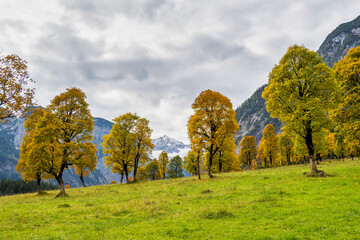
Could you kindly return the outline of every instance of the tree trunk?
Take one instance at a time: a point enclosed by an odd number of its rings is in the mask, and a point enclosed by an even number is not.
[[[80,179],[82,183],[83,187],[87,187],[84,181],[83,174],[83,172],[81,172]]]
[[[136,176],[138,168],[140,156],[141,155],[137,152],[135,157],[134,164],[134,170],[133,177],[133,181],[136,181]],[[140,147],[141,146],[138,146],[138,150]]]
[[[311,173],[314,174],[314,173],[318,173],[319,171],[317,168],[316,164],[314,160],[314,154],[315,154],[313,142],[312,130],[310,126],[311,124],[311,122],[308,123],[309,127],[307,127],[306,132],[305,142],[308,150],[309,156],[309,160],[311,169]]]
[[[128,183],[128,174],[127,165],[124,166],[125,173],[126,183]]]
[[[220,150],[219,155],[219,163],[218,165],[219,171],[220,174],[222,170],[222,164],[221,160],[222,154]]]
[[[64,182],[63,182],[62,178],[62,174],[61,174],[57,176],[55,176],[55,177],[58,183],[60,188],[60,193],[55,197],[58,197],[66,195],[65,190]]]
[[[201,179],[200,168],[200,151],[198,151],[197,158],[197,171],[198,179]]]
[[[209,158],[208,173],[209,178],[213,178],[213,175],[211,173],[212,162],[213,156],[213,144],[210,145]]]
[[[37,193],[40,194],[41,194],[41,185],[40,182],[41,184],[41,180],[40,176],[37,176]]]
[[[121,176],[120,183],[123,183],[123,179],[124,175],[122,171]]]
[[[290,154],[288,154],[286,155],[287,159],[287,164],[290,165],[291,165],[290,160]]]

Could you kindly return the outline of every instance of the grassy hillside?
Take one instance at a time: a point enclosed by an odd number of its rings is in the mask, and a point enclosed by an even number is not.
[[[221,174],[212,179],[197,180],[193,178],[149,182],[132,184],[99,186],[68,190],[68,197],[54,199],[57,191],[48,192],[46,195],[26,194],[14,196],[0,197],[0,239],[359,239],[360,233],[360,160],[348,160],[344,162],[322,163],[319,167],[333,176],[325,178],[310,178],[305,176],[303,172],[309,172],[309,166],[293,166],[245,172]]]

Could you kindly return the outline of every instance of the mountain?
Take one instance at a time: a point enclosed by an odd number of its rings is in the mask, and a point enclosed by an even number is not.
[[[262,136],[262,131],[267,124],[273,124],[278,134],[281,132],[281,123],[276,119],[271,118],[269,113],[266,111],[265,100],[261,97],[261,93],[267,85],[264,85],[255,91],[252,96],[248,99],[239,107],[235,110],[236,114],[236,119],[241,129],[237,132],[236,136],[237,144],[245,136],[254,136],[259,141]],[[329,34],[319,48],[318,53],[323,57],[325,62],[328,66],[332,67],[334,63],[342,59],[345,55],[348,49],[355,47],[360,45],[360,16],[352,21],[340,25],[333,31]]]
[[[275,128],[278,134],[281,129],[281,122],[277,119],[271,118],[265,107],[265,100],[261,96],[262,93],[266,85],[264,85],[257,89],[252,96],[243,103],[240,107],[235,110],[236,113],[235,118],[239,124],[240,128],[236,135],[236,139],[237,145],[244,136],[254,136],[258,142],[262,137],[262,132],[267,124],[272,124]]]
[[[25,131],[23,118],[11,118],[4,124],[0,124],[0,179],[12,179],[14,180],[21,179],[21,177],[15,168],[17,164],[20,153],[20,145]],[[94,129],[93,134],[94,138],[93,142],[97,148],[96,156],[98,157],[97,165],[94,171],[84,178],[85,183],[90,186],[104,184],[108,184],[112,181],[119,181],[119,175],[112,173],[110,169],[106,167],[103,161],[104,155],[102,152],[101,144],[103,136],[109,133],[113,125],[113,123],[107,120],[100,118],[94,118]],[[189,146],[177,140],[166,136],[161,137],[153,140],[155,147],[152,157],[157,157],[164,149],[168,154],[170,158],[176,155],[185,156],[190,148]],[[72,167],[64,171],[63,177],[65,184],[69,184],[73,187],[78,187],[82,186],[79,176],[76,175]]]
[[[360,16],[354,20],[340,25],[326,37],[325,41],[321,45],[317,52],[323,57],[325,62],[328,66],[332,67],[334,63],[335,63],[342,59],[346,54],[348,49],[353,48],[360,45]]]
[[[154,143],[154,148],[152,153],[152,157],[154,158],[158,158],[158,157],[162,151],[166,151],[170,159],[171,158],[177,155],[181,156],[182,157],[186,156],[188,151],[190,150],[190,146],[183,143],[182,142],[164,135],[164,136],[152,140],[153,145]]]

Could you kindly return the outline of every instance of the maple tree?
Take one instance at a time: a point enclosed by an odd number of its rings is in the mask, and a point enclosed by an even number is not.
[[[259,152],[258,156],[259,155],[263,163],[265,168],[274,166],[274,164],[277,158],[277,155],[279,151],[279,139],[275,132],[275,129],[272,124],[267,124],[269,125],[266,125],[262,133],[263,137],[260,141]]]
[[[281,135],[279,137],[280,158],[286,160],[286,164],[289,165],[291,164],[294,153],[294,143],[290,134],[285,131],[283,131]],[[285,165],[283,161],[284,160],[281,160],[280,165],[281,166]]]
[[[188,122],[188,133],[193,150],[198,151],[205,150],[209,155],[207,174],[211,179],[212,177],[211,171],[215,154],[220,150],[225,141],[231,137],[233,138],[239,127],[235,119],[235,112],[229,99],[216,91],[207,90],[202,92],[201,92],[192,105],[192,107],[195,113],[191,116]]]
[[[201,170],[203,166],[204,162],[203,156],[203,152],[202,151],[198,151],[196,152],[192,150],[190,150],[186,156],[184,158],[184,167],[186,171],[190,174],[195,175],[197,175],[200,180],[201,178]]]
[[[168,167],[169,161],[168,156],[166,152],[167,151],[162,151],[159,156],[158,161],[158,167],[160,175],[160,179],[161,178],[165,179],[166,178],[166,174]]]
[[[159,163],[157,159],[155,157],[153,160],[146,165],[146,176],[151,180],[156,180],[160,179]]]
[[[59,128],[56,126],[57,122],[55,118],[49,119],[49,114],[41,107],[34,110],[31,114],[25,121],[24,125],[25,129],[25,133],[20,146],[20,157],[16,169],[21,175],[24,180],[36,180],[37,184],[37,191],[39,195],[41,192],[40,183],[42,178],[45,179],[55,178],[51,174],[51,168],[56,168],[59,162],[59,152],[58,143],[56,137],[59,132]]]
[[[149,159],[149,155],[154,146],[151,142],[151,130],[148,125],[149,124],[148,120],[141,118],[136,114],[130,113],[126,113],[114,119],[113,118],[114,124],[109,134],[104,136],[102,144],[104,155],[105,153],[104,162],[106,166],[111,167],[112,172],[121,174],[121,183],[124,174],[128,183],[129,180],[129,173],[133,170],[133,180],[136,181],[137,170],[140,164],[144,163]]]
[[[33,98],[35,89],[27,86],[27,85],[35,82],[32,79],[31,80],[27,71],[27,62],[15,54],[0,58],[0,122],[5,122],[7,118],[19,116],[22,113],[27,111],[29,107],[33,105]]]
[[[65,190],[64,183],[62,178],[64,170],[70,167],[77,169],[77,173],[79,173],[79,169],[87,169],[87,171],[93,170],[93,166],[96,165],[97,158],[95,154],[96,150],[95,145],[90,141],[94,139],[92,135],[93,127],[93,119],[90,113],[87,102],[85,101],[86,97],[85,93],[78,88],[68,88],[66,92],[56,95],[46,110],[53,114],[55,118],[59,120],[58,125],[60,129],[58,140],[61,150],[61,157],[62,159],[59,170],[51,172],[60,185],[60,192],[58,196],[65,195]]]
[[[319,173],[314,160],[314,147],[313,134],[325,128],[329,127],[330,121],[328,115],[329,111],[336,107],[338,92],[338,86],[333,76],[330,68],[326,66],[321,57],[315,52],[309,50],[302,46],[295,45],[290,47],[286,53],[281,59],[278,65],[273,68],[269,75],[269,82],[262,95],[266,102],[266,108],[272,118],[278,118],[290,130],[304,139],[307,149],[312,173]]]
[[[338,106],[332,113],[332,117],[335,118],[338,125],[338,129],[344,137],[344,141],[348,143],[353,146],[351,149],[350,153],[356,151],[354,147],[360,141],[360,71],[360,46],[349,50],[343,59],[336,63],[333,68],[335,77],[340,87],[341,96],[341,100]]]
[[[221,173],[222,172],[229,172],[235,169],[235,167],[236,153],[235,155],[236,145],[234,139],[232,136],[228,136],[228,138],[226,138],[216,154],[214,155],[213,162],[213,166],[212,171],[215,172]]]
[[[180,156],[178,155],[177,155],[171,159],[168,165],[167,174],[169,178],[177,178],[184,177],[182,165],[182,160]]]
[[[246,136],[244,137],[243,137],[240,143],[240,147],[239,160],[241,163],[246,164],[247,168],[247,169],[251,169],[251,165],[254,160],[255,160],[257,153],[257,149],[256,140],[254,136]]]

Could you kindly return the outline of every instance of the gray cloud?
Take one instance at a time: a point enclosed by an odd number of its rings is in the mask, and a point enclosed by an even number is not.
[[[34,2],[20,0],[0,2],[0,46],[4,53],[15,53],[28,60],[31,77],[37,81],[37,91],[36,96],[40,104],[47,105],[52,98],[69,87],[76,86],[81,88],[87,95],[93,115],[106,118],[110,120],[123,113],[131,111],[149,119],[155,137],[166,134],[187,142],[186,123],[192,112],[191,104],[200,92],[207,89],[211,89],[221,92],[232,100],[234,107],[238,106],[258,88],[266,82],[268,74],[290,45],[302,44],[315,51],[328,34],[341,23],[351,20],[357,16],[360,2],[353,0],[344,1],[330,0],[314,1],[310,0],[290,1],[277,0],[273,1],[257,0],[238,1],[234,0],[215,1],[203,0],[194,1],[186,0],[124,0],[86,1],[78,0],[40,1]]]

